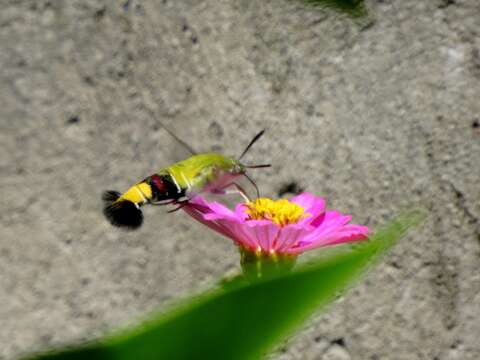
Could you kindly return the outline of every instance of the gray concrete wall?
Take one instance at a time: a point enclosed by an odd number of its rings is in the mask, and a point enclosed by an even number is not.
[[[167,214],[163,208],[147,208],[144,228],[131,234],[110,227],[102,217],[100,195],[103,189],[123,189],[154,171],[185,156],[186,152],[161,128],[161,121],[198,150],[215,150],[236,156],[258,129],[268,128],[265,138],[247,155],[250,162],[273,162],[274,168],[253,174],[265,195],[276,196],[285,184],[294,181],[302,188],[326,197],[332,207],[352,213],[356,222],[378,226],[406,207],[422,206],[430,210],[427,225],[402,241],[390,256],[363,282],[334,305],[329,312],[312,320],[303,332],[280,348],[274,359],[480,359],[480,127],[480,3],[476,0],[428,0],[367,1],[368,9],[377,19],[371,26],[360,26],[345,18],[307,9],[293,2],[256,0],[218,1],[3,1],[0,12],[0,205],[0,359],[12,359],[31,350],[100,336],[110,329],[137,321],[162,303],[207,285],[238,266],[238,255],[230,242],[210,232],[181,213]]]

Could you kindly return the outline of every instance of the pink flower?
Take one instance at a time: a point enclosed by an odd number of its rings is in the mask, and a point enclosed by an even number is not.
[[[183,208],[187,213],[200,222],[234,241],[242,251],[264,256],[277,255],[295,256],[309,250],[325,246],[367,239],[368,227],[349,223],[352,217],[332,210],[325,210],[325,200],[309,193],[302,193],[288,200],[284,199],[274,201],[270,199],[262,198],[249,202],[238,204],[234,211],[217,202],[208,202],[200,196],[196,196]]]

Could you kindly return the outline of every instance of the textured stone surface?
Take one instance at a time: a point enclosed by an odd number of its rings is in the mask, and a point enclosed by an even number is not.
[[[0,359],[9,359],[50,345],[95,338],[109,329],[135,321],[168,300],[207,285],[223,274],[237,267],[238,256],[229,242],[209,232],[180,213],[166,214],[164,209],[147,209],[144,228],[129,234],[110,228],[101,215],[100,193],[106,188],[123,189],[155,170],[185,156],[186,152],[162,127],[162,122],[195,148],[238,154],[254,133],[265,126],[269,132],[247,157],[250,162],[272,161],[274,168],[253,174],[265,194],[275,196],[289,183],[327,197],[331,206],[354,214],[355,221],[376,227],[404,208],[421,205],[430,211],[425,227],[405,239],[366,280],[333,305],[328,313],[311,320],[304,331],[278,349],[274,359],[480,359],[480,160],[480,4],[477,0],[373,1],[366,3],[377,21],[367,26],[288,2],[259,0],[191,1],[5,1],[0,12],[0,205]]]

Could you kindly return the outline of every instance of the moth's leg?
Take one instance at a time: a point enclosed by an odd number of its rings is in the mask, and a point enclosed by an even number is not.
[[[185,206],[189,203],[189,200],[183,200],[179,201],[174,202],[179,205],[175,208],[171,210],[167,211],[167,213],[171,213],[175,212],[179,210]]]
[[[246,202],[250,202],[251,200],[248,196],[245,190],[239,184],[235,182],[232,182],[227,184],[221,188],[215,190],[215,193],[228,194],[239,194],[244,198]]]
[[[189,198],[185,197],[181,197],[181,198],[166,200],[159,201],[153,202],[149,202],[149,204],[156,206],[163,206],[173,204],[178,205],[176,204],[181,204],[185,205],[189,200]]]
[[[176,203],[178,201],[174,199],[171,200],[163,201],[152,201],[148,202],[149,205],[158,206],[163,206]]]

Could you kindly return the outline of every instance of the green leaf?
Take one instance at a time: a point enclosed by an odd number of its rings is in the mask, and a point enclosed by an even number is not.
[[[366,8],[363,0],[299,0],[307,5],[318,7],[330,8],[340,12],[342,12],[354,17],[359,17],[366,16],[367,14]]]
[[[278,276],[250,283],[238,277],[219,288],[192,299],[164,314],[154,315],[148,323],[122,333],[108,337],[93,345],[68,351],[40,356],[38,360],[56,359],[61,360],[94,359],[132,360],[181,359],[260,359],[296,329],[314,312],[331,302],[356,279],[382,257],[406,232],[410,228],[418,224],[424,217],[423,212],[413,211],[399,217],[366,241],[327,256],[323,256],[289,273],[282,272]]]

